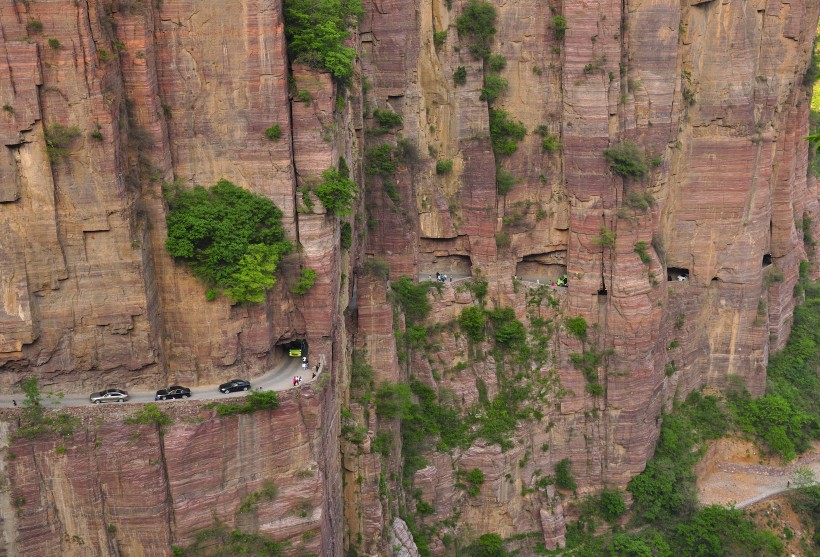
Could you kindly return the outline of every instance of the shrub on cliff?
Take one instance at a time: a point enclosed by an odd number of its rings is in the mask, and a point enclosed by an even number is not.
[[[315,190],[315,194],[330,213],[340,216],[344,216],[352,213],[352,207],[358,192],[356,185],[349,177],[343,174],[341,170],[332,167],[322,173],[322,181]]]
[[[506,557],[510,554],[505,551],[502,538],[497,534],[484,534],[466,548],[467,554],[471,557]]]
[[[508,114],[504,111],[490,109],[490,133],[493,149],[496,155],[510,156],[517,150],[517,143],[523,139],[527,132],[526,128],[521,122],[509,119]]]
[[[767,395],[754,400],[746,393],[730,395],[730,405],[737,425],[744,431],[758,435],[772,450],[788,461],[808,448],[813,440],[820,438],[820,379],[817,373],[817,367],[820,363],[820,287],[803,279],[801,283],[806,294],[806,301],[795,309],[791,334],[785,348],[771,357],[767,371]]]
[[[456,26],[459,38],[466,38],[470,41],[469,52],[477,59],[483,59],[488,57],[496,29],[494,25],[497,17],[496,8],[491,4],[483,0],[470,0],[468,5],[456,21]]]
[[[312,269],[301,269],[300,278],[293,286],[291,290],[294,293],[298,295],[305,295],[313,286],[317,277],[317,272]]]
[[[252,391],[246,398],[244,402],[236,403],[222,403],[216,405],[217,413],[221,416],[231,416],[231,415],[252,413],[261,410],[271,410],[279,408],[278,394],[274,391]]]
[[[647,174],[648,170],[645,154],[633,142],[626,142],[617,144],[610,148],[604,150],[604,154],[612,170],[622,176],[626,176],[641,177]]]
[[[352,48],[344,46],[344,41],[349,37],[348,28],[356,22],[364,13],[360,0],[284,0],[285,16],[285,30],[290,56],[295,60],[313,67],[326,69],[339,81],[345,82],[351,77],[356,51]]]
[[[58,162],[69,152],[69,148],[75,139],[80,136],[80,129],[76,126],[69,127],[56,123],[46,127],[44,131],[47,155],[52,163]]]
[[[273,287],[276,281],[274,276],[279,260],[291,250],[291,244],[286,239],[281,220],[282,213],[270,199],[249,192],[225,180],[221,180],[209,189],[198,186],[191,190],[185,190],[178,184],[165,184],[163,188],[169,207],[167,218],[168,234],[165,247],[171,255],[185,261],[190,267],[194,275],[211,288],[223,288],[234,302],[264,302],[265,292]]]
[[[64,438],[71,437],[80,423],[79,419],[67,413],[62,412],[54,414],[47,412],[43,404],[36,377],[29,377],[23,381],[22,386],[25,396],[23,403],[23,409],[21,418],[18,422],[19,428],[14,432],[13,437],[34,438],[46,434],[55,433]],[[57,400],[62,399],[62,392],[56,395]],[[48,397],[51,401],[53,395],[49,393]]]
[[[461,313],[458,319],[459,324],[469,339],[474,342],[479,342],[483,340],[485,335],[485,324],[486,320],[484,312],[480,308],[473,306],[467,306]]]
[[[403,276],[391,284],[391,296],[394,302],[398,304],[404,313],[406,319],[409,324],[417,323],[424,320],[432,309],[427,294],[433,283],[428,282],[424,282],[416,284],[407,276]]]

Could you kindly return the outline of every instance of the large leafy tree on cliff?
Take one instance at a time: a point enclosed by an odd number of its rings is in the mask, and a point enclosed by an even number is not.
[[[225,180],[221,180],[209,189],[198,186],[191,190],[185,190],[178,184],[165,185],[164,192],[170,208],[167,216],[168,236],[165,247],[171,255],[182,259],[191,266],[192,272],[210,288],[209,297],[214,296],[215,289],[223,289],[233,301],[257,303],[264,301],[265,292],[275,285],[274,275],[279,260],[291,250],[291,243],[285,239],[285,232],[281,222],[282,212],[267,198],[253,194]]]
[[[285,0],[285,28],[289,53],[293,59],[311,66],[326,69],[338,80],[345,81],[352,76],[352,63],[356,55],[355,49],[344,46],[344,42],[348,37],[348,27],[364,14],[360,0]]]

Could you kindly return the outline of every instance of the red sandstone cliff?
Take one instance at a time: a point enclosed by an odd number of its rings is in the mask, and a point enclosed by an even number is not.
[[[312,403],[321,419],[310,421],[295,401],[274,413],[307,436],[244,449],[224,448],[214,433],[236,426],[219,420],[176,427],[164,438],[166,465],[150,468],[75,439],[64,457],[43,453],[51,447],[29,442],[5,473],[40,505],[4,521],[3,540],[10,555],[40,531],[43,543],[25,554],[103,552],[152,553],[206,525],[226,486],[197,486],[196,466],[207,476],[243,463],[224,480],[251,492],[266,475],[317,467],[325,476],[308,498],[325,497],[319,539],[307,549],[330,555],[342,553],[342,474],[349,543],[370,554],[388,549],[385,528],[402,500],[399,445],[385,462],[368,448],[376,429],[397,434],[397,423],[379,423],[371,409],[352,404],[353,415],[370,431],[363,445],[337,444],[339,406],[347,400],[349,340],[365,350],[379,381],[418,378],[436,389],[445,388],[464,409],[478,400],[476,378],[497,393],[495,362],[470,356],[470,347],[450,329],[438,334],[436,354],[399,361],[385,281],[361,273],[362,251],[388,262],[392,276],[447,273],[481,275],[490,282],[489,304],[512,307],[526,323],[531,309],[558,325],[567,316],[585,317],[593,346],[612,352],[599,372],[603,396],[586,394],[584,377],[568,360],[582,345],[558,327],[550,342],[550,360],[535,372],[550,385],[540,422],[520,424],[512,450],[481,442],[452,454],[431,452],[413,484],[436,509],[430,524],[458,512],[469,532],[511,534],[542,530],[548,544],[560,542],[563,512],[551,495],[523,494],[538,469],[547,472],[567,457],[583,489],[625,485],[652,453],[662,404],[703,385],[721,387],[736,375],[755,393],[763,392],[768,352],[782,347],[788,335],[798,263],[807,256],[801,223],[810,217],[819,237],[817,181],[806,177],[807,94],[801,84],[820,7],[810,0],[738,2],[649,0],[547,3],[528,0],[499,4],[493,52],[506,56],[509,88],[495,104],[530,130],[514,155],[497,160],[490,145],[487,103],[479,98],[486,65],[472,58],[454,26],[465,2],[368,1],[355,43],[369,88],[353,82],[342,110],[328,75],[287,64],[280,1],[129,0],[11,2],[0,7],[0,101],[11,108],[0,115],[0,311],[0,385],[9,390],[32,373],[45,385],[80,391],[110,384],[208,383],[235,372],[258,375],[282,357],[275,346],[300,335],[331,364],[333,378]],[[270,198],[283,210],[287,235],[303,247],[282,264],[283,276],[264,304],[247,307],[205,300],[203,287],[166,254],[162,181],[209,185],[222,177]],[[300,212],[298,187],[313,181],[341,155],[346,157],[365,194],[362,211],[354,223],[354,261],[339,246],[339,223],[318,206]],[[106,536],[99,497],[134,475],[167,488],[135,512],[133,537]],[[417,151],[398,167],[394,197],[360,169],[366,147],[403,138]],[[602,150],[625,139],[637,143],[656,163],[642,180],[620,178],[608,169]],[[567,271],[570,288],[555,294],[559,304],[531,303],[532,285],[514,285],[513,276],[547,282]],[[434,301],[430,324],[450,322],[473,299],[449,286]],[[81,129],[65,156],[48,161],[44,130],[56,123]],[[486,479],[478,498],[468,500],[454,489],[453,467],[483,469]],[[384,137],[366,136],[374,108],[395,110],[404,117],[401,128]],[[257,528],[280,540],[304,532],[279,516],[288,510],[273,505]],[[288,285],[302,267],[318,270],[317,284],[304,298],[291,295]],[[208,453],[192,467],[174,466],[172,439]],[[645,212],[623,206],[630,192],[649,192],[656,204]],[[545,153],[534,130],[540,124],[560,139],[560,150]],[[506,196],[496,194],[496,163],[517,180]],[[617,235],[612,248],[593,242],[603,226]],[[566,37],[558,39],[551,24],[554,13],[566,17]],[[271,143],[262,133],[273,124],[281,125],[284,140]],[[279,434],[254,416],[250,435]],[[453,159],[452,174],[436,174],[436,161]],[[648,265],[634,251],[639,240],[650,246]],[[665,281],[668,269],[688,273],[688,281]],[[465,85],[455,85],[452,77],[459,65],[467,69]],[[310,91],[310,102],[291,97],[289,87]],[[111,476],[91,479],[88,471],[102,466]],[[229,523],[238,495],[232,493],[224,517]],[[444,30],[447,40],[436,49],[432,32]],[[69,485],[89,495],[68,499]],[[379,487],[382,474],[388,479],[389,499]],[[89,546],[67,543],[76,532]],[[112,433],[129,453],[126,434]],[[26,477],[35,462],[41,478]],[[116,503],[109,512],[129,513]]]

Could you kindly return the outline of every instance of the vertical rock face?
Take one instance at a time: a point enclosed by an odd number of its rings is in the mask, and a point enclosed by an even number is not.
[[[18,443],[18,461],[3,464],[26,502],[2,528],[7,554],[29,547],[31,555],[161,553],[219,519],[320,554],[338,555],[351,545],[371,554],[388,552],[391,537],[411,556],[413,528],[458,520],[466,541],[489,530],[507,536],[540,530],[548,548],[562,545],[564,508],[537,480],[567,458],[582,491],[624,484],[644,466],[654,447],[662,405],[703,385],[720,388],[739,377],[754,395],[764,392],[767,357],[788,338],[800,260],[814,257],[804,244],[804,222],[820,237],[817,184],[807,173],[808,97],[802,84],[820,8],[811,0],[683,3],[670,0],[499,3],[491,51],[506,58],[506,89],[489,105],[482,90],[491,63],[470,56],[470,39],[455,30],[468,2],[390,0],[368,4],[352,44],[360,53],[356,79],[341,90],[327,74],[288,62],[280,0],[39,1],[0,6],[0,387],[9,392],[28,374],[62,390],[216,381],[235,372],[253,376],[271,368],[283,354],[278,344],[304,337],[333,373],[315,396],[293,399],[265,416],[175,425],[163,439],[146,430],[137,444],[112,423],[87,428],[105,442],[75,438],[62,457],[42,443]],[[509,449],[483,439],[442,453],[427,445],[424,465],[407,479],[434,510],[405,523],[394,518],[418,502],[402,488],[400,423],[376,416],[371,400],[353,400],[340,425],[338,409],[349,397],[350,345],[360,350],[377,383],[416,379],[463,412],[504,392],[508,370],[487,344],[467,342],[453,320],[477,301],[489,308],[509,307],[531,329],[549,326],[539,362],[526,372],[539,393],[532,420],[515,424]],[[222,177],[276,202],[289,237],[299,248],[281,263],[278,282],[263,304],[245,306],[205,299],[203,286],[167,255],[163,182],[210,186]],[[394,278],[446,272],[458,279],[431,295],[427,348],[408,350],[395,340],[406,324],[393,310],[383,264]],[[341,221],[307,193],[344,156],[363,194],[349,250],[340,247]],[[610,169],[603,150],[630,141],[648,159],[645,176],[621,176]],[[505,154],[492,146],[490,108],[529,131]],[[279,499],[238,514],[242,499],[274,476],[281,477]],[[390,144],[397,168],[389,177],[370,172],[372,148]],[[315,286],[302,297],[290,291],[302,269],[317,271]],[[401,124],[383,132],[373,118],[375,109],[399,113]],[[460,473],[481,470],[485,481],[468,493]],[[588,325],[586,336],[569,334],[566,319],[581,316]],[[151,486],[137,504],[123,487],[133,482]],[[358,441],[338,440],[338,432],[356,422]],[[444,534],[429,542],[432,553],[445,552]],[[600,359],[590,370],[577,365],[582,354]],[[376,452],[377,431],[395,442]],[[569,288],[543,287],[567,273]],[[469,286],[487,280],[488,293],[479,297]],[[282,140],[270,141],[264,131],[280,125]]]
[[[156,426],[115,423],[130,412],[120,409],[88,409],[75,411],[83,422],[83,432],[68,440],[14,440],[7,451],[15,456],[4,461],[4,477],[12,488],[2,494],[3,519],[3,532],[17,531],[16,538],[3,537],[0,548],[3,554],[32,556],[137,554],[144,555],[171,555],[171,545],[188,546],[199,533],[220,523],[286,542],[290,553],[337,554],[339,533],[331,535],[333,504],[323,492],[337,475],[324,467],[322,432],[332,428],[333,413],[327,415],[318,394],[308,388],[287,392],[279,409],[224,419],[191,403],[178,404],[171,412],[176,421],[161,436]]]
[[[563,543],[563,512],[550,495],[532,490],[540,473],[551,473],[556,463],[567,457],[582,490],[625,485],[653,452],[662,405],[703,386],[721,388],[738,377],[754,395],[763,393],[769,352],[782,347],[788,335],[799,262],[814,257],[803,242],[804,217],[816,222],[818,199],[814,176],[806,178],[807,89],[802,85],[820,7],[814,2],[684,3],[663,0],[540,3],[525,0],[498,4],[492,54],[505,56],[508,87],[491,105],[480,98],[483,79],[492,73],[489,63],[469,55],[469,36],[458,36],[455,25],[467,2],[374,3],[362,24],[362,68],[372,86],[364,100],[372,108],[390,108],[402,114],[403,124],[392,136],[370,135],[366,145],[414,143],[419,157],[399,164],[395,179],[398,195],[389,195],[381,177],[369,177],[366,203],[377,224],[367,248],[389,264],[393,278],[451,272],[488,280],[487,307],[509,306],[529,325],[536,307],[555,327],[542,377],[555,376],[561,383],[552,405],[542,405],[545,419],[518,423],[511,450],[494,453],[480,441],[466,450],[424,453],[428,465],[412,478],[419,499],[435,507],[433,516],[416,518],[444,533],[493,532],[508,536],[540,529],[549,548]],[[505,372],[488,358],[481,361],[446,328],[431,340],[435,348],[418,349],[396,368],[389,330],[404,325],[390,321],[379,294],[359,305],[358,345],[381,347],[367,356],[380,380],[418,379],[465,410],[479,399],[475,384],[480,379],[492,399]],[[494,154],[489,138],[489,110],[503,110],[530,130],[511,155]],[[647,157],[645,176],[621,176],[611,170],[603,150],[630,141]],[[426,325],[450,323],[473,298],[448,286],[434,300]],[[452,488],[452,470],[482,469],[486,480],[475,500]],[[570,281],[555,310],[532,300],[539,284],[556,280],[566,271]],[[584,353],[602,355],[595,389],[569,356]],[[560,326],[567,317],[583,317],[590,328],[582,343]],[[496,193],[496,175],[514,175],[515,183],[506,195]],[[548,134],[561,141],[558,151],[541,147]],[[436,173],[436,161],[453,160],[452,172]],[[566,32],[558,32],[553,16],[565,17]],[[445,520],[458,515],[459,528],[449,530]],[[433,552],[444,551],[435,538]]]

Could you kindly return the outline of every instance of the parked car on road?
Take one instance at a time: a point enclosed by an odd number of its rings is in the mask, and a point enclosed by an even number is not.
[[[227,382],[220,385],[218,390],[223,393],[233,392],[238,391],[248,391],[251,386],[249,382],[245,380],[237,379],[232,379]]]
[[[191,398],[191,389],[177,385],[175,386],[171,386],[166,389],[162,389],[157,391],[155,396],[155,400],[161,400],[185,398]]]
[[[129,396],[127,390],[112,388],[90,394],[90,402],[97,404],[105,402],[124,402],[128,400]]]

